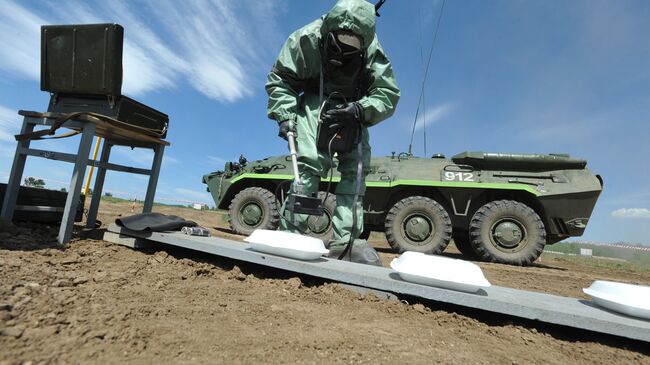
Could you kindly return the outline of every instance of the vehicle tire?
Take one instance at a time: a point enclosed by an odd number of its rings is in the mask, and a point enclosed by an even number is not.
[[[327,194],[326,192],[320,191],[317,197],[323,201],[324,213],[320,216],[309,216],[307,219],[307,223],[309,230],[308,235],[322,240],[326,244],[331,240],[333,233],[332,219],[336,205],[336,197],[334,193]],[[325,200],[326,195],[327,199]]]
[[[385,233],[390,246],[397,252],[411,251],[438,254],[445,250],[451,238],[452,229],[450,217],[444,208],[438,203],[430,198],[419,196],[412,196],[400,200],[391,208],[386,217],[385,224]]]
[[[469,237],[469,233],[464,231],[454,232],[453,231],[452,236],[453,240],[456,247],[460,252],[464,256],[470,259],[477,258],[477,254],[470,243]]]
[[[528,265],[535,261],[543,251],[546,241],[546,233],[544,225],[537,213],[525,204],[516,201],[506,200],[498,200],[486,204],[477,210],[470,222],[470,241],[479,258],[488,261],[523,266]]]
[[[257,187],[249,187],[239,192],[231,202],[229,206],[230,224],[231,228],[235,233],[243,235],[249,235],[256,229],[276,230],[279,225],[279,205],[277,200],[273,193],[263,188]]]

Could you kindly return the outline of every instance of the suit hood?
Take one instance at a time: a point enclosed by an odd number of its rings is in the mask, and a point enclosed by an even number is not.
[[[376,21],[374,5],[364,0],[339,0],[335,5],[328,13],[324,15],[321,30],[321,34],[324,38],[329,32],[333,32],[339,30],[347,30],[352,32],[361,37],[363,41],[362,48],[367,49],[374,39],[375,35],[375,27]]]

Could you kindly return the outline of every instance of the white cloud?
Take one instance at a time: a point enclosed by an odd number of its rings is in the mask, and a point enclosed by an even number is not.
[[[179,160],[169,155],[164,155],[163,158],[163,165],[167,165],[178,164],[179,162]]]
[[[13,159],[15,152],[15,146],[11,147],[7,145],[0,144],[0,163],[3,167],[8,169],[12,167]],[[5,172],[6,176],[8,176],[9,172],[7,172],[9,171]],[[3,172],[0,172],[0,176],[2,176]]]
[[[212,164],[210,165],[215,165],[219,167],[223,167],[227,161],[227,160],[220,157],[214,156],[208,156],[208,161]]]
[[[566,16],[572,19],[570,30],[565,29],[562,42],[558,43],[555,38],[548,38],[540,34],[552,34],[562,27],[548,33],[539,33],[536,28],[522,28],[522,34],[532,40],[521,46],[502,52],[504,64],[511,64],[515,78],[511,85],[525,91],[518,95],[513,115],[509,116],[510,129],[525,138],[546,142],[550,140],[567,142],[602,138],[621,133],[621,125],[644,124],[648,93],[640,85],[647,85],[650,80],[650,70],[646,66],[650,57],[650,47],[648,42],[639,42],[638,35],[648,33],[648,9],[621,5],[606,1],[590,1],[587,7],[584,2],[570,2],[563,10],[562,18],[556,18],[561,24]],[[518,11],[526,14],[520,18],[529,17],[534,21],[540,20],[531,13],[535,7],[514,4]],[[542,3],[541,11],[557,13],[556,7],[550,3]]]
[[[114,147],[111,152],[111,156],[118,155],[122,160],[126,160],[134,163],[140,166],[145,166],[145,168],[149,169],[153,162],[153,157],[154,155],[153,150],[141,148],[133,149],[121,147]],[[178,159],[169,155],[163,155],[163,166],[171,165],[179,163]],[[113,162],[111,158],[111,162]]]
[[[611,216],[618,218],[630,218],[634,219],[638,218],[645,219],[650,219],[650,210],[645,208],[621,208],[611,212]]]
[[[159,63],[148,57],[147,53],[139,47],[139,45],[127,40],[124,45],[123,64],[124,64],[123,75],[123,83],[122,90],[124,94],[135,96],[141,96],[151,91],[166,88],[172,88],[174,84],[173,78],[174,70],[167,67],[162,67]]]
[[[126,2],[120,1],[111,1],[103,3],[107,17],[121,24],[125,29],[124,60],[124,82],[123,87],[124,93],[137,96],[153,90],[174,88],[176,80],[180,73],[188,69],[188,63],[177,55],[152,30],[143,23],[144,19],[139,19]]]
[[[0,0],[0,69],[9,73],[16,73],[24,77],[35,80],[40,79],[40,65],[39,61],[40,47],[40,25],[48,23],[47,21],[17,4],[11,1],[5,0]]]
[[[147,168],[151,166],[153,159],[153,151],[148,149],[134,149],[132,150],[129,148],[118,147],[111,150],[111,157],[117,155],[126,160],[134,163],[140,166],[146,166]],[[111,162],[113,162],[111,158]]]
[[[430,107],[425,110],[420,111],[415,129],[417,131],[421,129],[425,126],[428,126],[437,123],[451,114],[455,108],[454,104],[450,102],[447,102],[442,104]]]
[[[436,24],[441,8],[441,4],[442,0],[433,0],[429,1],[423,1],[419,3],[418,11],[418,15],[421,19],[417,20],[421,23],[421,27],[426,28],[422,31],[425,32],[430,28],[433,28]],[[380,13],[382,12],[380,9]]]
[[[265,51],[269,39],[276,33],[273,9],[267,1],[242,1],[236,2],[219,0],[209,1],[179,2],[175,1],[159,1],[153,11],[164,24],[173,24],[174,26],[167,29],[169,36],[174,39],[180,51],[189,64],[186,76],[192,86],[200,92],[211,98],[222,101],[233,101],[252,94],[254,82],[249,71],[261,67],[268,68],[268,65],[259,65],[260,51]],[[260,5],[270,11],[259,12]],[[265,42],[259,41],[266,38]]]
[[[182,69],[186,67],[186,63],[173,53],[167,44],[159,39],[151,29],[145,26],[124,2],[118,0],[99,4],[91,8],[87,3],[76,1],[71,1],[53,4],[52,10],[61,23],[98,23],[115,22],[121,24],[125,29],[125,37],[123,49],[123,84],[122,89],[125,94],[133,96],[141,96],[151,91],[174,88],[176,79]]]
[[[221,102],[232,102],[251,95],[261,81],[252,79],[267,71],[268,65],[261,63],[262,54],[269,51],[269,46],[278,35],[275,14],[284,10],[283,3],[277,4],[271,0],[243,1],[234,2],[223,0],[182,2],[167,0],[146,4],[120,1],[90,3],[79,1],[71,1],[41,4],[34,12],[12,0],[0,0],[0,70],[18,74],[35,80],[39,80],[40,25],[47,24],[116,22],[125,26],[125,36],[123,60],[124,68],[123,90],[126,95],[141,96],[153,91],[175,88],[179,81],[184,80],[200,93]],[[44,17],[39,16],[38,11],[42,12]]]
[[[650,202],[650,192],[646,191],[639,190],[635,191],[631,190],[626,192],[627,194],[620,195],[611,200],[611,203],[618,205],[629,205],[636,204],[646,201]]]
[[[191,202],[204,203],[208,203],[212,201],[210,194],[204,191],[198,191],[185,188],[173,188],[174,195],[174,199],[180,201]]]
[[[10,175],[9,171],[0,171],[0,182],[5,183],[8,181]],[[0,148],[1,150],[1,145]]]
[[[20,132],[21,125],[21,117],[17,114],[17,110],[13,109],[0,105],[0,141],[15,142],[14,135]]]

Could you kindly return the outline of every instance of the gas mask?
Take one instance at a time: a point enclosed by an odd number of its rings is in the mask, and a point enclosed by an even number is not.
[[[350,31],[344,30],[339,30],[328,33],[325,42],[325,54],[328,67],[341,68],[347,68],[350,66],[360,66],[360,62],[363,57],[362,44],[362,39],[357,35]]]

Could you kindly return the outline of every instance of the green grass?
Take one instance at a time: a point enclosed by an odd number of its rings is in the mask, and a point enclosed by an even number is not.
[[[104,201],[112,203],[127,203],[131,204],[132,200],[114,197],[112,196],[105,196],[105,195],[101,197],[101,201]],[[176,204],[169,204],[154,202],[153,206],[159,206],[174,207],[188,209],[195,209],[186,205]],[[142,201],[138,200],[137,202],[141,204],[143,203]]]
[[[101,201],[105,201],[113,203],[129,202],[129,200],[115,197],[109,196],[102,196],[101,199]]]
[[[554,255],[559,260],[574,263],[581,266],[594,268],[595,269],[605,269],[611,271],[629,272],[646,273],[650,273],[650,268],[647,264],[627,261],[618,261],[587,257],[583,256],[572,256],[556,255],[551,253],[547,253],[544,255]]]
[[[550,246],[546,246],[545,251],[550,251],[580,255],[580,248],[592,249],[593,256],[611,258],[625,260],[625,262],[604,260],[599,260],[583,256],[566,256],[567,259],[579,259],[583,262],[591,262],[591,266],[615,269],[631,269],[635,271],[650,271],[650,252],[648,252],[620,247],[615,247],[592,244],[581,244],[570,242],[561,242]]]

